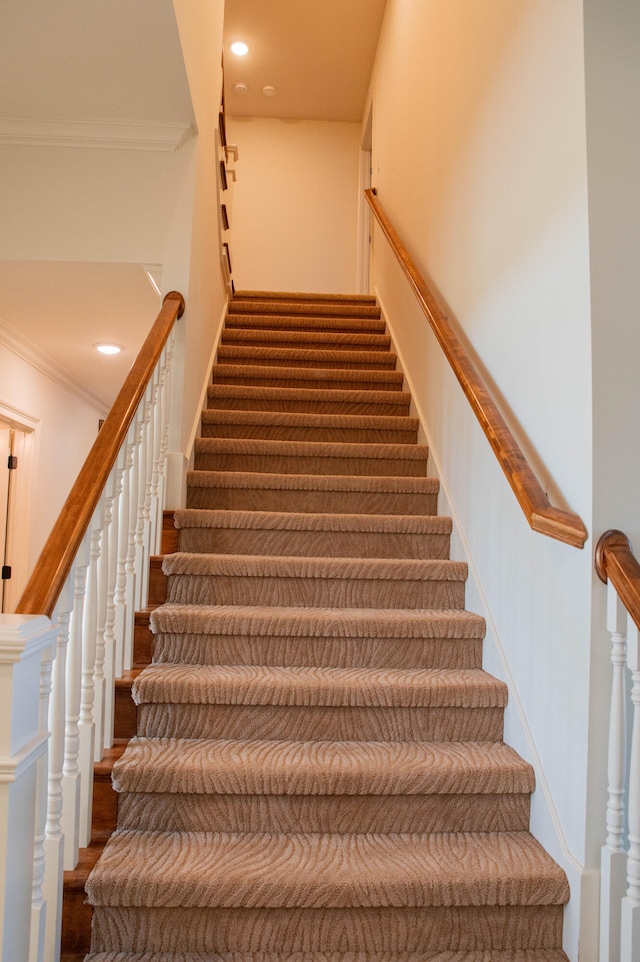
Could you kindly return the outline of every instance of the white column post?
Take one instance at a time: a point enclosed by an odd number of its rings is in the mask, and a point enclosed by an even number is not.
[[[626,868],[627,859],[624,839],[625,817],[624,805],[626,764],[626,696],[625,685],[627,644],[626,639],[627,613],[610,581],[607,585],[607,629],[611,636],[611,661],[613,669],[610,709],[608,758],[608,800],[606,814],[607,837],[601,853],[600,940],[600,962],[617,962],[620,958],[620,917],[621,903],[625,890]]]
[[[46,927],[46,901],[44,896],[45,842],[48,796],[48,755],[45,751],[37,761],[36,808],[36,819],[34,843],[34,857],[29,961],[34,962],[43,962],[45,949]],[[42,733],[48,733],[48,710],[52,676],[52,662],[55,652],[55,629],[52,629],[52,643],[44,653],[41,664],[40,691],[39,728]]]
[[[43,884],[44,894],[47,905],[45,955],[46,962],[57,962],[60,951],[64,854],[64,836],[62,827],[63,797],[62,781],[63,777],[65,730],[66,680],[66,664],[69,635],[70,612],[72,607],[71,584],[73,567],[59,599],[53,618],[57,630],[55,659],[53,664],[52,691],[49,708],[49,781],[44,849],[45,853],[45,868]]]
[[[633,707],[633,716],[631,740],[628,802],[629,845],[627,863],[627,891],[622,901],[621,920],[621,962],[640,962],[640,631],[629,616],[628,623],[627,663],[632,675],[632,687],[631,696]]]
[[[42,616],[2,615],[0,619],[0,703],[3,709],[0,730],[0,945],[2,962],[25,962],[30,956],[34,870],[34,835],[40,831],[37,824],[40,807],[37,798],[38,787],[43,788],[38,773],[40,759],[47,756],[47,731],[42,729],[42,662],[51,661],[56,634],[48,619]],[[38,946],[41,942],[39,931],[36,935]],[[37,916],[37,925],[43,922]]]

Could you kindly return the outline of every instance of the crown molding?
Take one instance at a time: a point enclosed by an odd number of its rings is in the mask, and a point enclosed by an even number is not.
[[[102,415],[110,410],[110,405],[104,398],[93,392],[69,376],[67,372],[57,363],[53,357],[36,345],[29,339],[4,322],[0,320],[0,344],[68,391],[93,407]]]
[[[105,149],[165,151],[171,152],[178,150],[197,133],[195,123],[183,124],[151,124],[127,122],[44,120],[21,118],[0,118],[0,146],[73,147]]]

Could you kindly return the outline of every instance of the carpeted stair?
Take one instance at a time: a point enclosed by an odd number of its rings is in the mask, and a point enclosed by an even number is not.
[[[154,660],[136,679],[137,734],[114,767],[113,782],[119,795],[118,826],[86,884],[93,913],[92,962],[562,962],[562,908],[569,895],[565,875],[527,831],[533,769],[502,741],[506,685],[481,670],[483,620],[464,610],[466,564],[449,559],[450,519],[437,516],[438,483],[426,476],[427,457],[379,310],[371,298],[241,292],[230,305],[188,485],[187,509],[175,512],[179,551],[164,558],[167,601],[151,613]]]

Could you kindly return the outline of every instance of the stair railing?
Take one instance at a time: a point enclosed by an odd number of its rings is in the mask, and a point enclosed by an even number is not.
[[[167,452],[175,321],[185,312],[183,295],[173,291],[165,297],[159,313],[78,476],[22,596],[14,616],[0,616],[0,840],[0,931],[3,962],[54,962],[59,958],[63,872],[77,866],[79,850],[91,841],[93,765],[113,743],[115,680],[132,665],[134,612],[146,606],[150,555],[159,553],[164,495],[165,456]]]
[[[545,492],[499,410],[465,348],[439,303],[435,294],[422,276],[373,189],[367,189],[365,196],[409,283],[411,288],[463,390],[531,527],[535,531],[581,549],[587,539],[587,530],[578,515],[552,506]]]
[[[608,759],[608,797],[606,815],[606,842],[602,849],[601,868],[600,962],[639,962],[640,958],[640,565],[625,534],[615,529],[602,534],[596,548],[595,563],[598,576],[607,586],[607,628],[611,638],[612,688],[610,708]],[[627,747],[629,713],[631,717],[631,740],[629,753]],[[631,680],[630,696],[628,685],[628,672]]]

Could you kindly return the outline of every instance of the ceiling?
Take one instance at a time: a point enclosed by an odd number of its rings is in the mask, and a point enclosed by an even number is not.
[[[0,37],[0,143],[10,144],[16,130],[35,139],[50,137],[52,121],[62,141],[71,132],[76,139],[85,131],[95,147],[96,125],[107,130],[128,125],[143,131],[188,129],[194,118],[171,0],[16,0],[3,4]],[[360,122],[386,0],[225,0],[225,103],[229,115],[349,121]],[[9,339],[22,337],[27,355],[31,347],[105,410],[110,406],[160,304],[140,264],[63,263],[52,261],[0,261],[0,283],[3,291],[0,324]],[[93,343],[108,337],[126,345],[125,354],[107,359],[93,350]],[[119,303],[128,305],[115,316],[104,307],[107,285],[120,291]],[[228,43],[241,37],[251,45],[250,53],[242,62],[228,52]],[[236,80],[243,80],[251,89],[242,99],[232,92]],[[266,98],[261,91],[267,83],[276,87],[276,97]]]
[[[10,344],[32,363],[46,371],[52,371],[60,383],[78,391],[105,413],[113,401],[159,310],[160,301],[142,267],[136,264],[75,263],[50,261],[18,261],[0,260],[0,341]],[[103,356],[93,345],[104,341],[123,345],[124,349],[119,355]],[[113,307],[113,290],[126,291],[126,297],[119,298],[117,311]]]
[[[230,0],[226,0],[224,35],[225,107],[229,115],[360,122],[362,116],[386,0]],[[243,39],[250,47],[248,56],[240,58],[230,52],[230,43]],[[236,82],[246,83],[249,91],[241,96],[234,92]],[[276,96],[268,97],[262,93],[266,84],[276,88]]]

